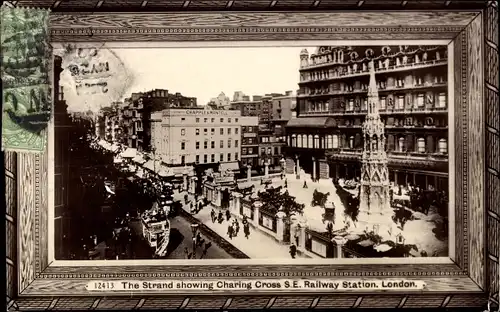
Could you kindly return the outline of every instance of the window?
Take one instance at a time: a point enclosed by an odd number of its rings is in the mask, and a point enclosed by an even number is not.
[[[185,118],[183,117],[182,116],[181,121],[185,121]]]
[[[242,148],[242,155],[248,154],[247,153],[247,149],[246,148]]]
[[[237,148],[239,144],[239,141],[237,140],[235,140],[235,148]]]
[[[249,147],[251,148],[248,148],[248,152],[249,156],[251,154],[253,154],[253,148]]]
[[[227,156],[227,161],[230,162],[231,160],[231,153],[228,153]]]
[[[208,129],[206,128],[204,128],[204,134],[207,135],[208,133]]]
[[[224,118],[220,118],[220,122],[223,123],[224,122]]]
[[[199,149],[200,145],[200,143],[198,140],[196,143],[196,149]]]
[[[242,126],[242,132],[245,132],[246,131],[246,127],[244,126]]]
[[[228,128],[227,130],[227,134],[230,135],[231,135],[231,128]]]
[[[228,118],[228,123],[232,122],[231,121],[231,118]]]
[[[181,150],[185,150],[185,142],[181,142]]]
[[[385,110],[386,108],[386,97],[382,97],[380,100],[380,108],[381,110]]]
[[[404,109],[404,96],[398,96],[396,104],[396,109]]]
[[[354,148],[354,136],[350,136],[349,139],[349,148],[352,149]]]
[[[235,122],[238,123],[238,118],[235,118]]]
[[[237,128],[235,128],[235,134],[237,135],[239,133],[239,129]]]
[[[253,127],[251,126],[248,127],[248,132],[253,132]]]
[[[404,152],[405,150],[405,139],[404,137],[400,137],[398,141],[398,151],[400,152]]]
[[[200,133],[200,129],[196,129],[196,135],[199,135]]]
[[[448,147],[447,140],[443,138],[444,139],[440,139],[438,143],[438,147],[439,153],[443,154],[447,154],[448,150]]]
[[[320,140],[319,135],[315,135],[314,138],[314,148],[318,149],[319,147],[320,149]]]
[[[215,118],[211,118],[211,123],[214,123],[215,122]]]
[[[309,135],[308,136],[308,148],[313,148],[313,135],[311,134]]]
[[[365,99],[363,99],[362,110],[367,110],[368,105],[368,101],[365,97]]]
[[[220,140],[220,148],[224,148],[224,141],[222,140]]]
[[[200,155],[196,155],[195,160],[196,163],[199,163],[200,159]]]
[[[215,141],[211,141],[211,148],[214,149],[215,147]]]
[[[214,135],[215,133],[215,128],[211,128],[211,135]]]
[[[267,148],[267,155],[272,155],[272,150],[269,146],[269,148]]]
[[[224,129],[222,128],[220,128],[220,135],[223,135],[224,133]]]
[[[212,154],[211,157],[211,162],[214,163],[215,161],[215,154]]]
[[[333,141],[332,136],[333,135],[328,135],[327,138],[327,144],[326,144],[328,149],[334,148],[332,146]]]
[[[248,144],[253,144],[254,142],[253,138],[248,138]]]
[[[228,146],[226,147],[231,148],[231,139],[229,139],[228,142]]]
[[[296,140],[297,142],[296,134],[293,134],[291,137],[291,146],[293,147],[297,147],[297,143]]]
[[[200,118],[196,118],[196,123],[199,123],[200,122]]]
[[[222,153],[220,153],[220,162],[223,162],[224,160],[224,154]]]
[[[205,154],[204,157],[204,163],[207,163],[208,161],[208,155]]]
[[[207,149],[208,147],[208,141],[204,141],[204,149]]]
[[[438,99],[438,106],[436,107],[441,108],[445,108],[447,104],[446,103],[446,94],[444,93],[440,93]]]
[[[417,105],[419,108],[423,107],[425,103],[424,98],[424,94],[418,94],[417,99]]]
[[[236,162],[239,158],[239,155],[237,151],[235,154],[235,160]]]
[[[349,99],[348,104],[347,110],[349,111],[353,111],[354,109],[354,99]]]
[[[185,164],[185,156],[183,156],[185,155],[181,156],[181,164]]]
[[[278,155],[279,153],[278,147],[274,147],[274,155]]]
[[[207,123],[208,122],[208,118],[204,118],[204,122]]]
[[[421,78],[420,76],[416,78],[416,85],[419,86],[423,85],[423,81],[422,76]]]
[[[184,130],[186,129],[181,129],[181,136],[184,136],[186,131]]]
[[[404,80],[401,78],[397,78],[396,82],[396,86],[399,87],[404,87]]]
[[[419,138],[417,142],[417,146],[419,154],[420,153],[425,153],[425,139],[423,138]]]

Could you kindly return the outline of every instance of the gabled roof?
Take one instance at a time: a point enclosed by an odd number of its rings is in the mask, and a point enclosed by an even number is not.
[[[300,117],[292,119],[287,123],[286,128],[291,128],[295,127],[296,128],[303,127],[318,128],[322,128],[335,127],[336,123],[334,119],[330,117]]]

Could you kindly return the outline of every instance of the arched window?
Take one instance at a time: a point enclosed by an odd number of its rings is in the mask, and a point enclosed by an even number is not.
[[[298,148],[302,148],[302,136],[299,134],[297,137],[296,145]]]
[[[307,142],[307,147],[309,148],[313,148],[313,135],[311,134],[309,134],[307,138],[308,139]]]
[[[339,140],[338,135],[333,135],[332,140],[332,148],[336,149],[339,148]]]
[[[425,139],[423,138],[419,138],[417,142],[417,148],[419,153],[425,153]]]
[[[291,146],[293,147],[297,147],[297,141],[296,134],[293,134],[291,137]]]
[[[354,136],[350,136],[349,139],[349,148],[352,149],[354,148]]]
[[[439,140],[438,145],[439,153],[443,154],[447,154],[448,151],[448,147],[447,140],[443,138]]]
[[[328,149],[332,149],[333,147],[333,139],[332,135],[328,135],[327,138],[327,147]]]
[[[314,137],[314,148],[319,149],[320,147],[320,140],[319,135],[316,134]]]
[[[328,112],[329,112],[329,102],[325,102],[325,111]]]
[[[400,152],[404,152],[405,150],[405,139],[404,137],[400,137],[398,141],[398,151]]]
[[[302,137],[302,146],[303,148],[307,148],[308,147],[307,142],[307,135],[303,134]]]

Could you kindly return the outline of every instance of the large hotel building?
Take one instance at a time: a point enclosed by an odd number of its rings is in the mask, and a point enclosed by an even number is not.
[[[234,165],[225,167],[235,170],[239,168],[238,163],[240,159],[241,137],[241,130],[242,118],[239,111],[225,110],[216,110],[200,108],[185,109],[177,108],[172,108],[152,113],[151,118],[151,129],[152,145],[155,152],[166,165],[199,164],[211,164],[220,163]]]
[[[369,78],[368,61],[374,59],[380,104],[380,114],[385,125],[387,155],[391,181],[398,185],[414,185],[448,191],[448,110],[447,83],[448,67],[446,46],[388,46],[340,47],[319,47],[314,55],[309,55],[307,49],[300,53],[300,88],[297,97],[297,118],[287,123],[287,172],[293,172],[298,165],[318,178],[334,177],[351,179],[360,177],[360,159],[363,148],[362,126],[367,110],[367,93]]]

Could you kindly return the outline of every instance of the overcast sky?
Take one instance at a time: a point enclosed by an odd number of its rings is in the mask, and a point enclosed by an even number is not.
[[[182,48],[112,49],[133,74],[133,81],[127,96],[134,92],[148,91],[152,89],[167,89],[171,93],[179,92],[186,96],[196,97],[198,105],[204,105],[212,98],[217,97],[222,91],[232,100],[235,91],[241,91],[247,95],[261,95],[267,93],[283,93],[288,90],[296,91],[298,89],[300,56],[301,47],[264,47],[258,48],[250,47],[232,48]],[[315,48],[307,47],[309,53],[313,53]]]

